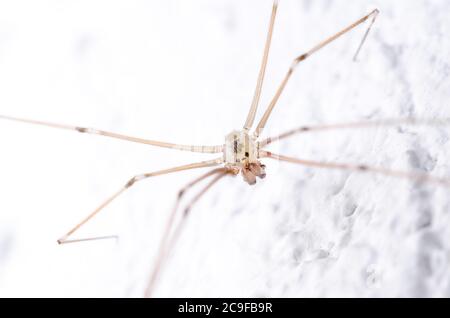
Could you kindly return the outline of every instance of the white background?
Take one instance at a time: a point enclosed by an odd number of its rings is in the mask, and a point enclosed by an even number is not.
[[[92,127],[169,142],[192,144],[221,144],[226,134],[243,125],[252,98],[272,4],[270,0],[160,1],[0,1],[0,114]],[[155,290],[155,296],[450,296],[450,210],[449,189],[367,174],[311,169],[267,160],[267,178],[251,188],[239,176],[222,181],[196,206]],[[108,241],[58,246],[56,240],[135,174],[208,159],[215,156],[179,152],[72,132],[0,121],[0,296],[141,296],[152,267],[161,232],[178,189],[202,171],[191,171],[147,180],[131,189],[80,231],[79,236],[120,234],[120,242]],[[366,26],[360,27],[299,66],[268,123],[267,135],[302,125],[397,117],[443,118],[450,116],[450,4],[445,0],[318,1],[282,0],[279,9],[261,105],[264,109],[294,57],[378,6],[381,12],[357,63],[350,61]],[[403,170],[417,170],[444,177],[450,175],[449,129],[402,127],[329,132],[298,136],[273,147],[273,151],[308,159],[369,164]]]

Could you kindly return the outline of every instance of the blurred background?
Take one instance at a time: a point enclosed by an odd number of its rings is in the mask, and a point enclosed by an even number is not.
[[[184,144],[220,144],[231,130],[242,128],[252,99],[272,5],[271,0],[67,1],[0,1],[0,114],[103,129],[144,138]],[[266,160],[267,178],[250,187],[239,177],[224,180],[195,206],[177,245],[163,269],[153,296],[228,297],[341,297],[450,296],[450,204],[448,188],[367,174],[314,169]],[[78,237],[117,234],[121,239],[59,246],[55,241],[134,175],[207,159],[213,156],[180,152],[100,137],[0,120],[0,297],[139,297],[143,294],[165,223],[179,188],[203,172],[195,170],[156,178],[139,183],[81,229]],[[351,59],[368,24],[362,25],[299,66],[286,88],[267,125],[266,137],[297,126],[397,117],[448,118],[450,91],[450,2],[443,0],[358,1],[354,0],[280,0],[258,119],[295,57],[377,7],[381,12],[356,63]],[[395,169],[420,171],[443,177],[450,177],[449,129],[409,127],[381,128],[327,132],[297,136],[271,147],[272,151],[301,158],[337,162],[361,163]]]

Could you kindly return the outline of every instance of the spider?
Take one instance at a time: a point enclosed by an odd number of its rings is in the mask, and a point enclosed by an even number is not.
[[[55,128],[75,131],[83,134],[98,135],[143,144],[183,151],[210,154],[221,154],[215,159],[198,162],[133,176],[116,192],[109,197],[85,218],[57,240],[58,244],[63,244],[112,238],[114,236],[109,236],[85,238],[72,238],[73,234],[118,197],[137,183],[148,178],[199,168],[214,167],[213,169],[201,175],[183,187],[179,192],[173,209],[170,215],[159,247],[157,259],[148,281],[145,296],[151,296],[161,272],[162,266],[180,234],[186,219],[195,203],[215,184],[224,177],[241,175],[246,184],[252,185],[266,177],[264,159],[270,159],[312,167],[376,173],[388,176],[405,178],[423,182],[429,182],[449,186],[450,180],[434,177],[427,174],[399,171],[359,164],[323,162],[300,159],[270,152],[265,149],[270,144],[295,135],[330,130],[363,128],[372,126],[425,125],[433,126],[446,124],[446,121],[428,120],[420,120],[412,118],[389,119],[376,121],[366,121],[327,125],[297,127],[276,136],[261,138],[264,130],[272,112],[289,81],[300,64],[328,45],[365,22],[370,21],[353,58],[356,59],[379,13],[377,9],[370,12],[316,45],[304,53],[295,57],[260,120],[255,126],[255,119],[258,108],[267,66],[278,5],[278,0],[273,3],[263,55],[251,106],[242,129],[233,131],[225,136],[224,143],[216,145],[183,145],[134,137],[92,128],[53,123],[43,121],[0,115],[1,119]],[[187,204],[176,227],[175,220],[182,199],[191,188],[204,180],[209,180]]]

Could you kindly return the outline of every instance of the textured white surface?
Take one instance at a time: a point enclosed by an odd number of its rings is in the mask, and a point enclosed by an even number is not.
[[[0,114],[12,115],[110,130],[169,142],[203,144],[220,144],[227,133],[243,125],[253,92],[271,8],[271,0],[259,1],[104,1],[0,1]],[[179,242],[162,275],[154,296],[450,296],[450,190],[372,175],[312,169],[267,161],[267,178],[251,188],[238,177],[222,181],[195,208]],[[79,235],[120,234],[120,241],[58,246],[55,240],[135,174],[202,160],[211,156],[176,152],[103,138],[1,121],[0,126],[0,296],[141,296],[152,265],[160,235],[178,188],[202,172],[192,171],[146,181],[132,189],[95,219]],[[350,60],[366,26],[361,27],[299,66],[268,123],[267,135],[301,125],[394,117],[444,118],[450,116],[450,5],[449,1],[383,0],[372,3],[354,0],[318,1],[281,0],[261,106],[266,106],[292,59],[329,35],[377,7],[382,11],[357,63]],[[312,134],[296,137],[274,147],[274,152],[310,159],[363,163],[399,169],[415,169],[439,176],[450,176],[449,130],[405,127],[400,129],[373,129]]]

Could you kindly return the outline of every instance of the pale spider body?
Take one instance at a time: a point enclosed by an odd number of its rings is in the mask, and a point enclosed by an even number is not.
[[[225,137],[225,142],[223,152],[223,159],[226,167],[232,169],[237,173],[241,172],[245,182],[251,185],[256,184],[256,177],[263,178],[266,176],[265,167],[259,160],[259,142],[256,137],[248,132],[248,131],[244,129],[242,130],[234,130]]]

